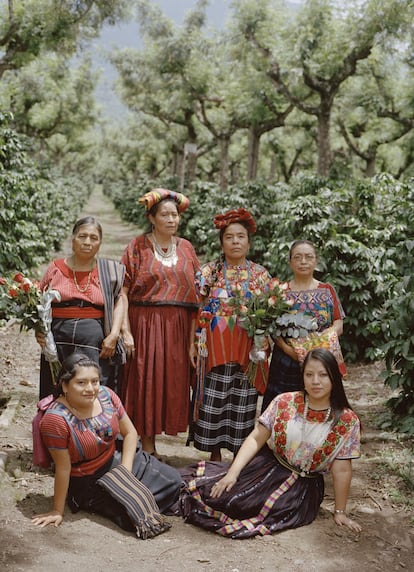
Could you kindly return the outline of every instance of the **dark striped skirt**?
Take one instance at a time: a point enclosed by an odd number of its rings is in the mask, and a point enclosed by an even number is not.
[[[93,475],[82,477],[71,477],[67,499],[67,503],[72,512],[76,513],[80,510],[99,514],[109,519],[125,530],[134,531],[136,527],[132,522],[124,505],[117,501],[105,490],[97,482],[100,477],[112,468],[120,464],[121,460],[121,453],[116,452],[112,460]],[[135,477],[149,489],[153,495],[161,513],[166,513],[177,500],[182,483],[181,476],[177,470],[143,451],[139,444],[134,460],[132,471]]]
[[[100,359],[99,355],[101,350],[102,342],[105,337],[103,319],[94,319],[90,318],[76,319],[58,319],[53,319],[51,328],[57,348],[59,360],[61,362],[73,353],[76,352],[84,354],[100,365],[101,371],[101,384],[109,387],[117,393],[117,385],[116,380],[118,367],[109,359]],[[49,365],[42,354],[41,358],[40,381],[40,400],[54,391],[50,369]]]
[[[266,444],[241,472],[238,480],[231,490],[214,499],[210,497],[212,486],[225,475],[229,467],[224,463],[206,462],[202,461],[195,465],[179,470],[187,486],[181,490],[178,504],[174,506],[176,514],[183,516],[186,522],[234,539],[239,539],[262,535],[268,535],[285,529],[294,528],[309,524],[316,518],[324,496],[324,482],[321,474],[309,478],[300,476],[279,463]]]
[[[210,452],[219,448],[225,448],[232,452],[236,453],[245,439],[254,428],[255,423],[258,394],[255,388],[251,386],[247,377],[237,363],[230,363],[212,369],[206,376],[205,381],[203,402],[199,409],[198,419],[193,426],[194,445],[198,450]]]

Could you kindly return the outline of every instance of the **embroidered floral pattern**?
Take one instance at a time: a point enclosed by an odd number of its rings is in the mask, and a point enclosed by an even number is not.
[[[317,433],[314,437],[315,441],[304,444],[300,443],[298,437],[303,420],[304,406],[304,396],[302,392],[293,392],[279,395],[270,405],[260,418],[260,422],[273,432],[270,444],[275,453],[291,463],[299,446],[312,453],[311,448],[313,447],[312,461],[310,467],[310,472],[326,471],[336,458],[349,459],[360,457],[360,424],[357,415],[351,410],[345,410],[336,423],[328,432],[322,443],[318,445]],[[309,409],[306,422],[323,425],[326,413],[325,411],[314,411]]]

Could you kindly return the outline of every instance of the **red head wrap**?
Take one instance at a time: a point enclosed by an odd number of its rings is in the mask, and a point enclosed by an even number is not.
[[[159,188],[155,188],[148,192],[140,198],[139,197],[138,202],[145,205],[146,212],[148,212],[154,205],[162,200],[167,199],[171,199],[175,201],[177,205],[177,209],[180,213],[185,211],[189,205],[189,200],[186,196],[181,193],[175,192],[167,189]]]
[[[236,223],[240,223],[244,225],[247,229],[250,234],[254,234],[257,228],[255,220],[249,211],[243,208],[233,209],[228,211],[223,214],[219,214],[215,216],[214,220],[214,224],[217,229],[221,229],[225,228],[231,224]]]

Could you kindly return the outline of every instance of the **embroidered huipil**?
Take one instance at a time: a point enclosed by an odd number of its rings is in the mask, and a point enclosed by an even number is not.
[[[68,449],[72,465],[71,476],[78,476],[92,475],[109,461],[115,452],[115,439],[119,431],[119,421],[125,414],[125,410],[118,396],[109,388],[100,387],[98,397],[103,411],[95,417],[84,419],[79,419],[62,403],[54,401],[45,414],[40,423],[40,430],[44,443],[48,449]]]
[[[360,423],[356,414],[351,410],[345,410],[341,415],[333,428],[330,423],[323,423],[326,412],[309,410],[304,430],[303,423],[303,417],[305,405],[303,392],[291,392],[278,395],[260,417],[259,422],[272,432],[268,444],[275,454],[283,458],[291,465],[300,469],[303,459],[312,459],[309,466],[309,472],[327,472],[335,459],[354,459],[360,457]]]
[[[205,296],[199,322],[199,328],[206,328],[206,340],[208,351],[206,373],[216,366],[234,362],[241,364],[245,370],[249,362],[249,354],[253,341],[247,334],[245,329],[241,328],[233,311],[233,307],[227,304],[235,288],[243,292],[265,291],[270,281],[270,275],[265,268],[248,260],[246,266],[242,267],[223,264],[222,268],[216,273],[216,263],[212,262],[202,266],[199,287],[201,296]]]
[[[131,302],[156,305],[163,304],[170,304],[197,307],[197,298],[194,280],[195,275],[199,268],[198,259],[190,242],[176,236],[177,263],[171,267],[163,265],[156,259],[151,241],[148,236],[144,234],[131,241],[125,250],[122,259],[126,267],[126,273],[124,284],[129,290],[128,298]]]
[[[291,303],[289,312],[292,313],[302,312],[317,319],[319,333],[332,325],[335,320],[344,319],[345,313],[337,294],[332,284],[319,282],[317,289],[299,291],[291,289],[291,285],[288,282],[288,288],[285,292],[286,299]]]
[[[64,259],[56,259],[49,264],[39,286],[41,290],[48,288],[59,291],[61,298],[61,302],[65,302],[75,300],[82,300],[103,307],[104,301],[97,267],[93,269],[91,275],[90,287],[84,292],[77,291],[74,281],[74,275],[73,271],[66,263]],[[97,310],[89,308],[69,307],[64,309],[55,307],[52,303],[52,317],[79,318],[98,317]],[[89,273],[88,271],[77,271],[77,278],[83,283]]]

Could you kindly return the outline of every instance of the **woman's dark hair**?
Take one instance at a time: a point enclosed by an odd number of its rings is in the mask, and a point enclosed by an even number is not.
[[[59,371],[57,378],[57,384],[55,392],[55,398],[63,394],[62,384],[71,380],[76,374],[79,368],[84,367],[94,367],[98,372],[100,378],[101,374],[101,370],[99,364],[84,354],[78,353],[73,353],[64,360]]]
[[[251,238],[251,234],[248,229],[248,225],[243,221],[233,221],[225,227],[220,229],[219,236],[220,243],[222,246],[223,242],[223,238],[224,234],[229,226],[232,224],[239,224],[245,228],[247,232],[249,241],[250,243]]]
[[[74,225],[72,231],[72,236],[76,235],[79,230],[79,228],[85,225],[93,225],[95,226],[97,230],[101,240],[102,240],[103,233],[102,231],[102,227],[100,223],[95,216],[85,216],[85,217],[78,219]]]
[[[352,409],[346,396],[343,384],[342,377],[336,358],[329,350],[322,348],[317,348],[308,352],[303,363],[302,374],[302,379],[303,389],[306,393],[304,382],[304,371],[307,364],[311,359],[319,361],[325,368],[332,384],[332,389],[330,399],[330,404],[333,414],[333,419],[332,426],[334,426],[338,420],[344,409]]]
[[[316,256],[317,255],[317,251],[315,246],[311,241],[303,239],[298,239],[293,242],[290,247],[289,252],[289,260],[291,260],[293,253],[294,249],[299,246],[302,245],[307,245],[311,247],[314,251]]]

